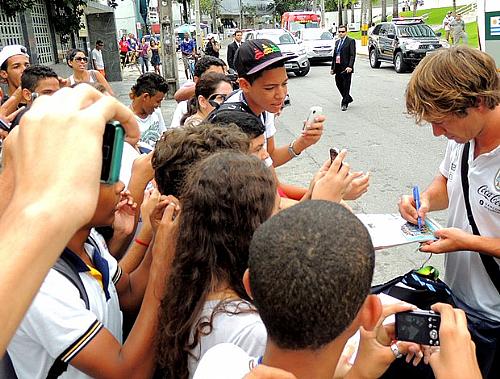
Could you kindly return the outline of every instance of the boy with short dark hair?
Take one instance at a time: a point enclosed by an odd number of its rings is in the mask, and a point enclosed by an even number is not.
[[[29,109],[29,107],[37,96],[44,95],[51,95],[60,89],[60,82],[58,76],[50,67],[39,65],[34,65],[26,68],[21,77],[21,90],[22,102],[28,105],[17,114],[11,124],[11,129],[19,125],[21,118]]]
[[[21,77],[21,81],[22,95],[27,104],[29,104],[33,101],[32,96],[35,92],[38,95],[51,95],[60,89],[60,83],[58,79],[58,75],[49,66],[35,65],[26,68]]]
[[[155,73],[150,72],[143,74],[137,79],[136,83],[131,89],[129,96],[132,101],[130,107],[134,113],[138,122],[141,133],[141,141],[153,147],[166,129],[164,119],[160,109],[161,103],[168,91],[168,85],[163,77]]]
[[[355,216],[341,205],[325,201],[308,201],[282,211],[261,225],[255,232],[250,246],[249,265],[243,279],[247,291],[252,298],[267,329],[268,339],[264,356],[257,361],[230,345],[220,345],[207,352],[198,367],[195,378],[217,377],[221,378],[242,377],[253,367],[260,363],[290,371],[299,378],[333,378],[337,362],[347,341],[361,325],[372,330],[379,319],[382,307],[377,297],[369,295],[375,262],[374,250],[367,230]],[[223,354],[227,364],[220,364]]]
[[[216,110],[208,117],[208,121],[220,125],[236,124],[250,139],[250,148],[249,153],[256,156],[261,160],[265,161],[269,156],[266,149],[264,148],[265,144],[265,128],[260,119],[253,114],[240,110],[228,109],[223,106],[221,108]]]

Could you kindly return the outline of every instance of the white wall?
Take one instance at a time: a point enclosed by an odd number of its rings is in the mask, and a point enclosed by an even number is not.
[[[115,10],[115,14],[116,26],[119,39],[122,35],[121,31],[126,29],[127,33],[132,33],[137,36],[136,22],[135,9],[135,0],[125,0],[116,2],[118,5]]]

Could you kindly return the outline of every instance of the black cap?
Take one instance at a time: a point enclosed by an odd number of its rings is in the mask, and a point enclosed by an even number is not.
[[[262,70],[275,63],[289,60],[298,57],[294,54],[283,54],[277,45],[271,41],[266,39],[256,39],[254,40],[246,41],[237,49],[234,59],[234,65],[239,76],[251,75]]]

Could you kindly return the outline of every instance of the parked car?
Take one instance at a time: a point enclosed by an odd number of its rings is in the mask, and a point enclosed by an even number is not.
[[[283,29],[262,29],[260,30],[253,30],[245,34],[245,41],[253,39],[269,39],[277,45],[283,53],[292,53],[297,55],[297,57],[285,62],[285,67],[288,72],[292,72],[297,76],[303,76],[307,75],[310,69],[310,65],[303,42],[296,39],[291,33]]]
[[[436,35],[432,29],[419,18],[396,18],[389,22],[384,22],[377,24],[369,36],[369,42],[368,47],[370,64],[372,68],[379,68],[382,61],[394,64],[396,72],[401,73],[413,68],[428,54],[430,54],[441,48],[448,48],[449,44],[445,41],[439,39],[440,33]]]
[[[296,35],[303,43],[309,61],[331,61],[333,58],[333,53],[335,46],[335,40],[333,34],[328,30],[320,28],[309,28],[296,31]]]

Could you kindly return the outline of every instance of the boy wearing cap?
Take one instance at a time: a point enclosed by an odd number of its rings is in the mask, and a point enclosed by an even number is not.
[[[225,101],[230,102],[243,102],[247,104],[254,114],[260,117],[266,127],[266,147],[271,159],[268,163],[272,164],[277,167],[298,156],[304,150],[315,143],[321,138],[325,117],[321,115],[316,117],[314,122],[308,125],[301,134],[287,146],[275,147],[274,136],[276,132],[274,121],[274,114],[280,112],[288,91],[287,86],[288,78],[284,62],[295,57],[295,55],[283,55],[278,46],[269,40],[257,39],[244,42],[236,52],[234,60],[235,67],[238,73],[240,89]]]
[[[8,87],[8,91],[2,100],[2,102],[6,101],[8,97],[13,95],[16,90],[21,86],[21,76],[26,68],[30,66],[29,57],[26,47],[19,45],[7,45],[0,52],[0,77],[7,82]]]

